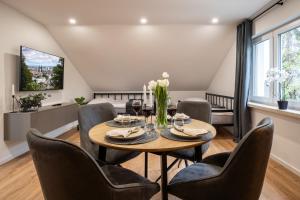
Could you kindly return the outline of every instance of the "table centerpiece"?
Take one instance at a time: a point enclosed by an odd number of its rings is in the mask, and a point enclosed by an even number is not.
[[[170,99],[168,90],[169,84],[169,79],[168,81],[169,75],[166,71],[162,75],[162,79],[156,81],[152,80],[149,82],[148,87],[149,90],[153,91],[156,101],[156,126],[159,128],[166,128],[168,123],[167,118],[167,114],[168,100]]]

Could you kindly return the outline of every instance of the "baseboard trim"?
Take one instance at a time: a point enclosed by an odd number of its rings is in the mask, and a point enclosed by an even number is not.
[[[287,169],[295,174],[300,177],[300,169],[298,169],[295,167],[291,165],[279,157],[271,153],[271,159],[272,159],[280,164]]]
[[[5,152],[3,154],[0,158],[0,165],[4,164],[17,157],[29,151],[29,149],[27,144],[28,143],[24,141],[10,148]],[[57,137],[70,130],[74,128],[78,125],[78,121],[74,121],[76,122],[72,122],[64,126],[54,130],[45,134],[45,136],[53,138]]]

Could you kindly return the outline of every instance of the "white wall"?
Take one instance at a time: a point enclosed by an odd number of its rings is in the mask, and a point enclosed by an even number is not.
[[[300,120],[271,113],[255,109],[251,109],[252,117],[252,121],[253,125],[257,124],[262,118],[269,116],[273,118],[275,125],[275,130],[272,151],[271,153],[273,158],[277,160],[296,173],[300,175],[300,157],[298,154],[300,151],[300,136],[299,132],[300,128]],[[283,23],[292,19],[299,15],[300,5],[300,0],[287,0],[282,8],[279,6],[270,12],[254,22],[254,34],[262,33],[282,24]],[[210,86],[209,91],[224,93],[226,95],[234,94],[234,84],[233,80],[235,79],[235,49],[231,49],[224,61]]]
[[[0,3],[0,79],[0,164],[3,160],[7,160],[21,152],[15,149],[24,149],[24,143],[16,142],[4,142],[3,137],[4,133],[3,128],[3,113],[11,111],[11,85],[14,83],[17,87],[17,75],[16,71],[19,60],[19,51],[20,45],[23,45],[64,57],[65,59],[65,66],[64,89],[59,91],[47,92],[53,96],[44,102],[44,104],[49,104],[57,102],[61,102],[72,101],[75,96],[84,96],[90,99],[91,90],[79,73],[49,33],[45,27],[25,16],[8,7],[2,3]],[[29,93],[17,93],[17,95],[25,95]]]
[[[234,96],[235,73],[236,63],[236,43],[234,42],[231,48],[228,53],[225,57],[222,63],[209,86],[208,91],[212,93],[220,94],[230,96]]]
[[[256,35],[262,33],[280,25],[291,20],[297,18],[295,17],[300,17],[300,1],[298,0],[286,0],[283,6],[277,6],[268,13],[257,20],[255,22],[253,25],[253,34]]]
[[[193,91],[206,90],[215,73],[231,45],[234,40],[235,25],[208,25],[186,24],[174,24],[152,25],[150,24],[145,26],[137,25],[85,25],[71,26],[67,25],[63,26],[47,26],[49,30],[61,45],[93,90],[139,90],[144,83],[153,79],[159,78],[163,71],[167,71],[170,75],[171,84],[169,89],[179,91]]]

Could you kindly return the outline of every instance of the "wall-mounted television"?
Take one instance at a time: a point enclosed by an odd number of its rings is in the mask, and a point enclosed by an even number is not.
[[[38,91],[55,90],[59,90],[63,89],[64,81],[64,58],[39,51],[23,46],[21,46],[20,49],[20,70],[19,91]]]

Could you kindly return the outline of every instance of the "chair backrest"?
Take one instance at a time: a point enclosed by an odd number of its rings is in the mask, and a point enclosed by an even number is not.
[[[79,110],[79,114],[78,118],[80,130],[80,143],[82,148],[83,148],[87,151],[96,159],[98,158],[98,154],[99,150],[98,145],[96,145],[90,141],[88,134],[90,129],[94,126],[100,123],[114,119],[116,117],[116,113],[114,108],[112,104],[108,103],[99,103],[101,104],[97,104],[81,106]]]
[[[194,119],[200,120],[209,123],[211,123],[211,107],[210,103],[206,102],[194,101],[179,101],[177,105],[177,112],[180,113],[184,113]]]
[[[235,150],[232,152],[223,169],[222,175],[228,186],[228,194],[231,193],[230,199],[243,199],[248,200],[259,199],[262,188],[265,175],[270,154],[272,143],[274,126],[272,121],[270,118],[266,118],[259,122],[257,127],[248,132],[244,137],[239,143]]]
[[[40,182],[45,199],[50,200],[63,200],[86,199],[110,199],[111,193],[111,182],[106,177],[94,159],[84,150],[77,146],[62,140],[47,138],[43,136],[36,130],[32,128],[27,135],[27,139],[33,160]]]

